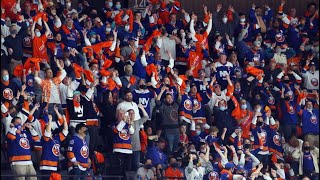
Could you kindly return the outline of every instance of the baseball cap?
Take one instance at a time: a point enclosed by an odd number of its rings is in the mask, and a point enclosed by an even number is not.
[[[240,171],[244,170],[244,166],[242,165],[238,165],[237,168],[237,170],[241,170]]]
[[[234,168],[234,164],[232,163],[227,163],[225,166],[226,169],[229,169]]]

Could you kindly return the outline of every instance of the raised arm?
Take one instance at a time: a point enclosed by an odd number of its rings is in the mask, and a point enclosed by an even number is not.
[[[43,22],[45,26],[46,29],[45,34],[47,38],[51,33],[51,31],[46,21],[43,20]],[[35,23],[34,22],[34,24],[35,24]]]

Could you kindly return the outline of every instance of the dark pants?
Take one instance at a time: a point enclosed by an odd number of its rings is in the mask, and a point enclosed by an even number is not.
[[[132,171],[137,171],[137,170],[139,167],[139,165],[141,161],[141,157],[140,154],[141,156],[141,151],[133,151],[132,160]]]
[[[75,167],[70,171],[70,175],[87,175],[87,172],[85,171],[81,171],[79,168]],[[86,177],[84,176],[80,177],[73,177],[69,179],[71,180],[86,180]]]
[[[292,134],[296,134],[297,130],[296,129],[296,125],[292,124],[286,124],[284,125],[285,133],[285,139],[289,139]]]
[[[131,171],[132,169],[132,154],[119,153],[115,153],[115,156],[120,160],[121,166],[123,169],[123,174],[124,172],[125,171]]]
[[[105,128],[100,128],[100,136],[102,137],[104,150],[109,153],[112,152],[113,148],[113,132],[111,128],[109,127]]]
[[[88,130],[88,133],[90,137],[89,140],[89,152],[93,152],[95,149],[96,151],[97,146],[98,138],[97,140],[99,132],[98,129],[98,127],[94,126],[87,126]],[[92,156],[93,153],[91,153]]]
[[[169,149],[168,148],[169,154],[170,154],[174,152],[176,149],[177,151],[178,145],[179,147],[180,139],[179,134],[172,134],[166,133],[166,130],[165,133],[165,137],[168,141]]]
[[[41,170],[41,175],[49,175],[45,177],[41,177],[41,180],[49,180],[52,172],[53,172],[55,171],[47,170]]]

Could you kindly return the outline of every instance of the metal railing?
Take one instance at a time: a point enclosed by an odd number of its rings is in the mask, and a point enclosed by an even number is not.
[[[69,178],[90,178],[95,179],[99,178],[104,179],[110,179],[110,178],[122,180],[125,179],[125,176],[113,175],[99,175],[101,176],[93,175],[77,175],[61,174],[62,179],[64,178],[62,177]],[[1,179],[2,179],[6,177],[12,178],[17,177],[26,177],[24,178],[31,177],[37,177],[38,179],[42,177],[50,177],[50,175],[39,175],[41,174],[33,175],[21,175],[5,174],[1,174]],[[179,179],[183,180],[186,178],[172,177],[163,177],[160,179],[165,180],[166,180],[175,179],[173,180]]]

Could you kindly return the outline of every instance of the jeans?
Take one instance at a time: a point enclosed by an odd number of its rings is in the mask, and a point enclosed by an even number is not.
[[[71,175],[87,175],[87,172],[86,171],[82,171],[78,168],[77,167],[73,167],[73,168],[70,172]],[[73,177],[69,179],[71,180],[84,180],[87,178],[84,176],[80,177]]]
[[[133,151],[132,160],[132,171],[137,171],[139,167],[139,165],[141,161],[140,159],[142,158],[140,158],[141,152],[139,151]]]
[[[171,134],[165,133],[165,136],[168,141],[169,147],[169,154],[171,154],[173,152],[177,149],[180,142],[179,134]]]

